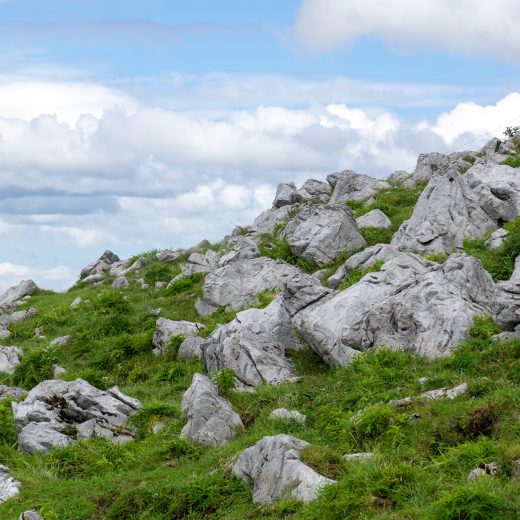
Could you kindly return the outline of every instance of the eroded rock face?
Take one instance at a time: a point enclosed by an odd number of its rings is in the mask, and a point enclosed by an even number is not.
[[[227,242],[228,246],[232,246],[232,250],[224,254],[218,261],[218,266],[222,267],[230,262],[234,262],[257,258],[260,256],[259,248],[255,241],[248,237],[241,236],[230,237]]]
[[[333,260],[343,252],[356,250],[366,245],[353,216],[350,210],[343,204],[332,204],[330,205],[304,206],[296,217],[289,222],[283,233],[294,255],[317,265],[323,265]]]
[[[9,469],[5,465],[0,465],[0,502],[3,502],[19,494],[20,483],[11,477]]]
[[[214,308],[221,306],[228,306],[232,309],[238,309],[260,303],[255,296],[267,290],[282,289],[285,281],[288,277],[301,272],[298,268],[283,261],[262,257],[230,262],[211,273],[206,277],[203,289],[204,302]]]
[[[19,347],[13,346],[0,346],[0,371],[9,374],[13,374],[17,365],[20,363],[20,359],[23,355],[23,351]]]
[[[191,337],[196,335],[204,328],[204,324],[185,321],[175,321],[163,318],[159,318],[156,323],[156,330],[153,336],[152,343],[154,347],[153,352],[156,354],[162,354],[168,342],[172,337],[177,336]]]
[[[67,446],[75,439],[85,439],[97,436],[103,436],[114,442],[122,442],[132,439],[131,432],[122,428],[128,417],[141,407],[139,401],[123,394],[115,387],[107,391],[101,391],[82,379],[72,381],[50,380],[44,381],[31,390],[24,401],[20,403],[12,403],[14,418],[19,433],[18,440],[19,450],[27,453],[44,452],[56,446]]]
[[[182,412],[187,414],[188,420],[181,433],[185,437],[191,442],[207,446],[217,446],[228,442],[234,438],[237,430],[244,428],[241,418],[232,408],[228,401],[219,396],[217,388],[206,376],[199,374],[194,374],[191,385],[183,397],[181,405]]]
[[[507,230],[503,228],[499,228],[499,229],[493,232],[485,242],[486,246],[491,249],[498,249],[503,245],[506,238],[508,234]]]
[[[185,276],[189,276],[198,273],[208,273],[214,271],[217,267],[219,256],[214,250],[209,250],[204,254],[193,252],[188,259],[188,263],[181,268],[182,274]]]
[[[497,226],[495,220],[488,215],[481,207],[478,198],[471,189],[465,176],[449,171],[445,175],[434,175],[417,202],[411,219],[403,224],[392,240],[391,244],[399,248],[417,252],[450,252],[463,247],[463,239],[468,238],[480,238],[489,230],[494,230]]]
[[[17,301],[27,296],[34,294],[38,290],[38,286],[31,280],[25,280],[16,285],[10,288],[4,293],[0,297],[0,312],[2,308],[3,309],[12,307]]]
[[[385,181],[373,178],[369,176],[357,173],[351,170],[347,170],[339,173],[332,174],[327,177],[328,182],[335,188],[329,201],[332,203],[344,202],[350,200],[364,201],[370,198],[380,189],[389,187],[389,184]]]
[[[478,260],[463,254],[451,255],[443,265],[434,265],[414,254],[404,253],[384,264],[380,272],[368,274],[359,282],[310,310],[299,313],[294,321],[309,343],[327,363],[345,365],[358,353],[372,347],[385,346],[392,348],[404,347],[429,357],[443,356],[466,337],[475,316],[491,312],[490,307],[495,297],[495,285]]]
[[[283,305],[289,316],[291,318],[301,311],[310,307],[320,301],[327,296],[331,294],[331,290],[325,287],[319,282],[317,278],[308,275],[304,273],[298,273],[286,279],[283,295]]]
[[[307,442],[288,435],[266,436],[251,447],[243,451],[239,456],[233,468],[233,472],[246,486],[253,482],[252,494],[254,503],[272,503],[286,497],[305,502],[313,501],[323,487],[334,482],[316,472],[301,461],[300,451],[310,446]]]
[[[90,263],[85,267],[81,270],[80,279],[83,280],[94,275],[100,275],[104,276],[104,273],[110,270],[112,264],[120,261],[119,257],[111,251],[107,250],[96,260]]]
[[[380,209],[375,209],[356,219],[359,228],[363,228],[368,227],[386,229],[390,228],[392,224],[390,220]]]
[[[220,327],[209,337],[202,350],[202,361],[209,375],[224,368],[234,369],[238,387],[246,389],[255,387],[262,383],[276,384],[291,380],[293,376],[293,365],[284,355],[285,349],[297,349],[301,347],[294,337],[289,315],[281,303],[281,299],[277,298],[268,306],[264,309],[251,309],[238,313],[233,321]]]
[[[295,199],[297,189],[295,184],[292,181],[287,183],[279,183],[277,187],[275,198],[273,202],[273,207],[276,208],[292,204],[297,201]]]
[[[294,196],[294,201],[302,203],[327,203],[330,198],[331,186],[326,182],[314,179],[310,179],[305,182],[301,188],[297,190]]]
[[[250,228],[251,233],[254,235],[259,235],[263,233],[272,233],[276,224],[277,224],[289,221],[292,213],[297,212],[300,206],[299,204],[292,204],[279,207],[280,208],[274,207],[263,212],[255,219],[253,224]]]

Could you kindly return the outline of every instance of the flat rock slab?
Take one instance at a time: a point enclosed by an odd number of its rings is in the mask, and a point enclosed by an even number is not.
[[[307,442],[288,435],[265,436],[253,446],[243,451],[239,456],[233,468],[233,472],[246,486],[253,482],[252,494],[254,503],[270,504],[286,497],[296,500],[307,502],[314,500],[323,487],[334,482],[316,472],[301,461],[300,451],[310,446]]]

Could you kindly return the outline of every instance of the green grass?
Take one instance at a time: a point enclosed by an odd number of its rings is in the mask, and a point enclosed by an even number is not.
[[[510,166],[514,168],[519,168],[520,166],[520,154],[516,154],[514,155],[509,157],[505,160],[500,163],[501,164]]]

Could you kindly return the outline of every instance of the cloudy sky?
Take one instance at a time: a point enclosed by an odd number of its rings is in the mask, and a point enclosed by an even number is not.
[[[62,290],[73,283],[81,267],[109,248],[124,257],[154,248],[186,247],[206,238],[217,241],[235,225],[250,223],[259,212],[269,206],[277,183],[283,179],[298,182],[347,168],[384,178],[397,169],[412,169],[420,152],[476,148],[509,125],[520,124],[520,11],[515,0],[393,0],[390,5],[380,0],[51,0],[0,0],[0,292],[12,283],[31,276],[40,286]]]

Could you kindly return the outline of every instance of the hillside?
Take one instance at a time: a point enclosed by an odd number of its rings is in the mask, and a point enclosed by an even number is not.
[[[150,251],[122,261],[110,251],[84,268],[76,285],[64,293],[53,293],[25,283],[0,297],[0,422],[0,462],[9,474],[0,474],[0,519],[17,520],[24,511],[36,510],[44,520],[214,519],[509,519],[520,518],[520,263],[515,263],[520,249],[520,157],[518,138],[511,132],[506,140],[494,139],[478,152],[420,155],[414,174],[396,172],[384,182],[350,171],[329,175],[326,181],[308,180],[300,189],[288,182],[279,185],[273,208],[261,214],[251,226],[238,228],[217,244],[202,243],[188,251]]]

